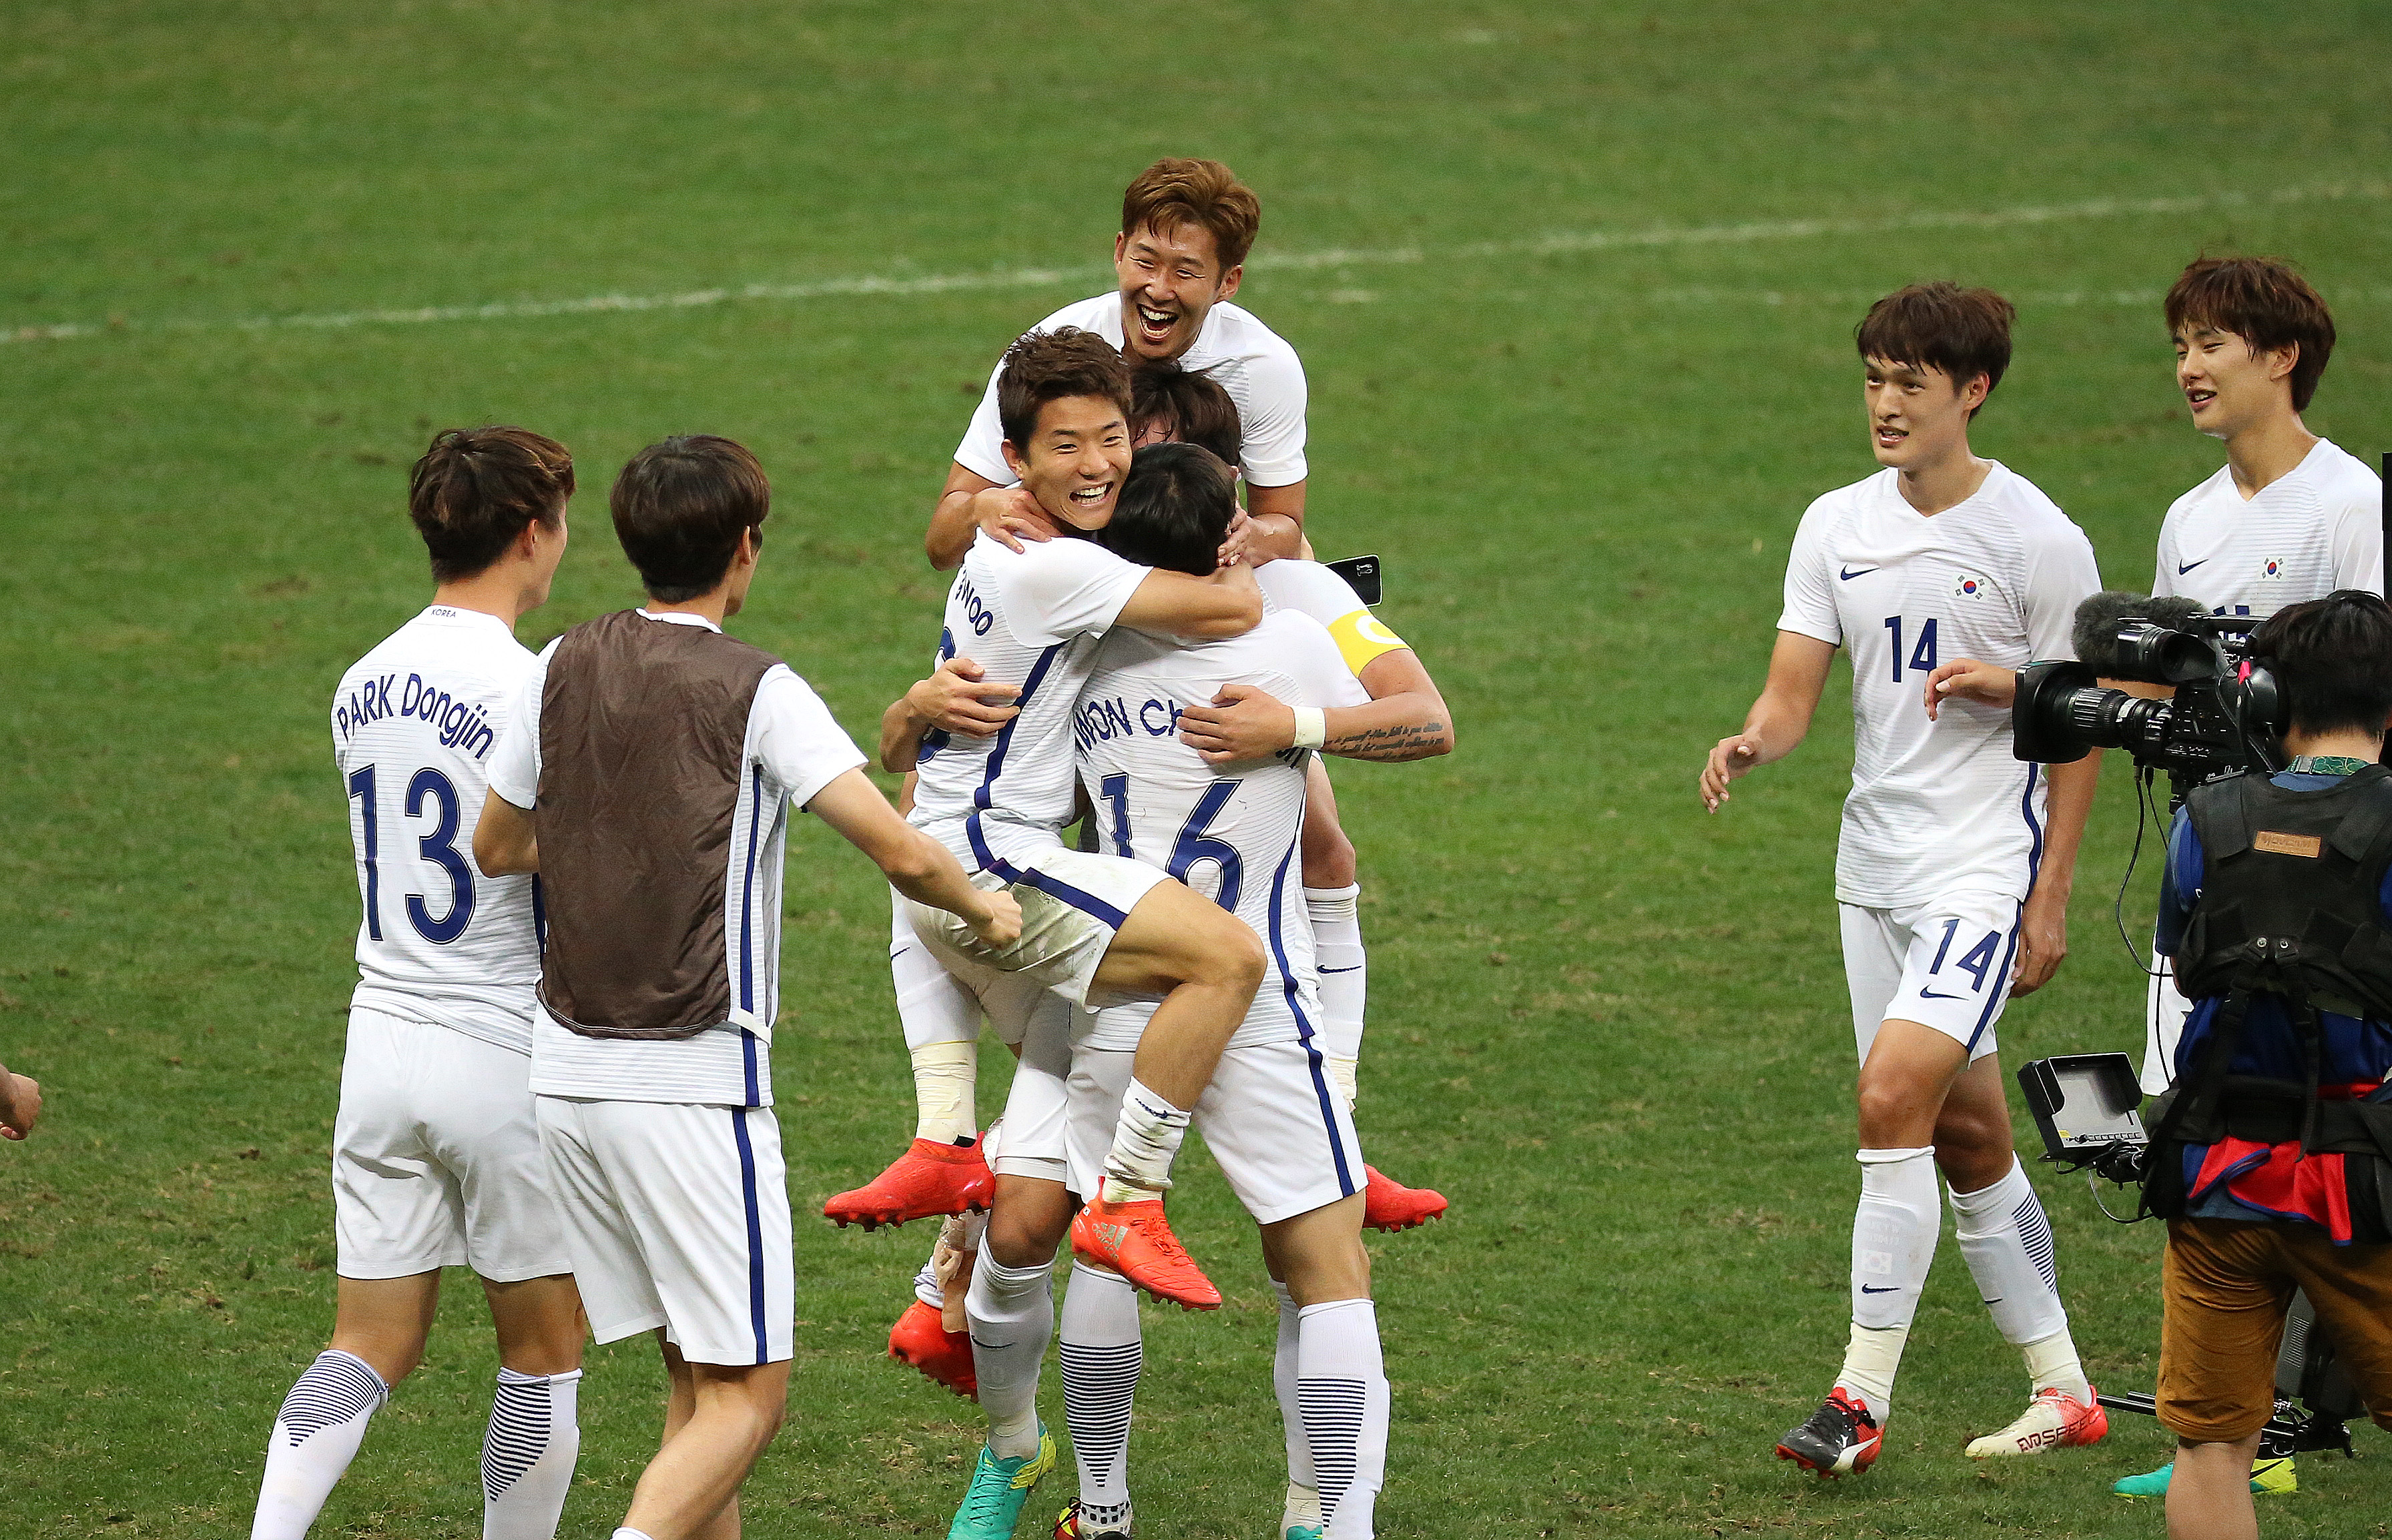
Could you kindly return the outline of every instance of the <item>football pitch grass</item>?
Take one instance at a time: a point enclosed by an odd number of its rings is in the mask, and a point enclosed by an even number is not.
[[[2392,443],[2392,31],[2372,5],[1687,4],[1655,6],[978,6],[32,5],[7,6],[0,469],[0,1057],[47,1087],[36,1138],[0,1150],[0,1527],[44,1535],[242,1536],[277,1402],[330,1328],[333,1272],[326,1169],[357,903],[324,718],[340,670],[422,604],[429,587],[402,507],[406,468],[436,426],[517,421],[566,440],[583,480],[562,580],[520,632],[532,644],[635,595],[604,519],[604,488],[628,453],[668,432],[723,432],[757,449],[777,491],[759,586],[734,631],[788,658],[859,736],[929,655],[942,584],[919,557],[925,513],[993,356],[1049,308],[1098,290],[1120,185],[1158,153],[1218,155],[1261,191],[1267,222],[1242,301],[1299,347],[1312,381],[1310,524],[1323,556],[1384,553],[1389,620],[1438,674],[1461,735],[1450,759],[1334,770],[1362,866],[1373,987],[1359,1121],[1375,1162],[1453,1197],[1443,1223],[1372,1243],[1395,1408],[1383,1534],[2155,1535],[2162,1518],[2107,1488],[2168,1457],[2153,1423],[2122,1416],[2103,1446],[1997,1466],[1958,1453],[2021,1408],[2025,1382],[1945,1240],[1912,1340],[1884,1460],[1862,1482],[1820,1485],[1769,1455],[1824,1392],[1845,1335],[1853,1065],[1830,895],[1833,839],[1851,745],[1840,675],[1812,741],[1705,818],[1692,778],[1761,682],[1788,540],[1807,500],[1869,472],[1849,331],[1870,297],[1920,276],[1995,284],[2019,301],[2018,355],[1977,443],[2048,490],[2092,536],[2110,585],[2142,589],[2162,510],[2218,463],[2174,395],[2156,296],[2204,246],[2292,255],[2334,304],[2343,339],[2309,422],[2370,461]],[[886,895],[863,861],[800,819],[789,850],[786,1008],[773,1055],[798,1220],[799,1342],[787,1425],[748,1489],[751,1535],[942,1534],[978,1440],[974,1411],[880,1355],[930,1230],[834,1233],[812,1213],[901,1147],[911,1103],[884,964]],[[1149,1356],[1131,1470],[1150,1540],[1275,1534],[1281,1445],[1268,1380],[1274,1314],[1251,1236],[1206,1158],[1191,1158],[1174,1204],[1183,1236],[1229,1295],[1217,1315],[1147,1312]],[[475,1290],[453,1276],[427,1363],[382,1412],[319,1534],[477,1534],[477,1448],[495,1359]],[[2139,1045],[2139,988],[2109,916],[2135,825],[2123,765],[2111,764],[2081,870],[2067,967],[2002,1021],[2005,1059]],[[2158,1227],[2110,1225],[2077,1184],[2037,1167],[2077,1339],[2097,1385],[2147,1390],[2156,1370]],[[567,1536],[605,1534],[654,1442],[660,1378],[645,1340],[593,1352]],[[2263,1504],[2269,1535],[2386,1535],[2392,1442],[2362,1427],[2358,1463],[2305,1456],[2299,1495]],[[2129,894],[2129,928],[2147,925],[2155,865]],[[1021,1533],[1071,1495],[1068,1460]]]

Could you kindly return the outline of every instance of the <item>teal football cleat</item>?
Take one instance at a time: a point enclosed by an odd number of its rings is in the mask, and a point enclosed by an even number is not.
[[[1294,1525],[1288,1527],[1284,1533],[1283,1540],[1321,1540],[1322,1527],[1314,1525]]]
[[[2294,1460],[2290,1456],[2259,1457],[2251,1469],[2250,1490],[2256,1495],[2287,1495],[2298,1491],[2297,1477]],[[2173,1471],[2173,1462],[2153,1471],[2122,1479],[2113,1483],[2113,1494],[2129,1497],[2158,1497],[2166,1495]]]
[[[948,1540],[1012,1540],[1022,1509],[1034,1486],[1058,1466],[1056,1442],[1042,1423],[1039,1431],[1039,1446],[1034,1455],[1001,1459],[984,1445],[978,1457],[968,1492],[948,1531]]]

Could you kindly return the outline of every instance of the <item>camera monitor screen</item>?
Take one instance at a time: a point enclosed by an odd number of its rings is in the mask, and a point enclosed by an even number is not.
[[[2020,1068],[2017,1078],[2052,1159],[2071,1163],[2081,1162],[2090,1153],[2112,1144],[2146,1145],[2147,1137],[2138,1109],[2142,1098],[2130,1058],[2123,1053],[2060,1056],[2029,1062]]]

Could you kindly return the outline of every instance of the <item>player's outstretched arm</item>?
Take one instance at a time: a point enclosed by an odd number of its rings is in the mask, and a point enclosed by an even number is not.
[[[1410,648],[1383,654],[1367,664],[1358,679],[1372,698],[1369,705],[1324,709],[1322,752],[1341,757],[1391,762],[1410,761],[1450,753],[1455,742],[1450,716],[1433,680]],[[1191,707],[1181,714],[1179,737],[1210,763],[1229,763],[1258,758],[1294,746],[1297,729],[1296,710],[1256,687],[1227,684],[1210,705]]]
[[[1009,946],[1020,936],[1020,912],[1011,896],[1003,890],[984,891],[972,886],[951,853],[935,840],[906,824],[878,788],[857,769],[840,774],[817,793],[805,807],[872,860],[897,890],[916,901],[962,916],[984,943],[995,949]]]
[[[536,826],[532,811],[516,807],[493,790],[488,794],[476,824],[473,844],[474,861],[484,875],[491,877],[535,874],[539,871]]]
[[[2021,948],[2011,992],[2014,997],[2034,992],[2052,978],[2067,952],[2067,912],[2076,861],[2098,783],[2101,752],[2097,750],[2077,762],[2043,767],[2048,785],[2044,855],[2021,918]]]
[[[28,1136],[41,1110],[42,1102],[39,1084],[32,1077],[13,1074],[0,1064],[0,1137],[20,1142]]]
[[[917,681],[883,713],[878,748],[881,768],[895,774],[915,770],[924,734],[933,730],[978,737],[993,736],[1019,713],[1012,702],[1020,695],[1019,686],[985,679],[983,667],[966,655],[946,659],[929,679]]]
[[[1765,688],[1749,711],[1742,732],[1720,740],[1710,752],[1697,783],[1707,809],[1714,813],[1730,797],[1729,783],[1762,765],[1785,757],[1805,737],[1831,669],[1836,644],[1800,633],[1781,630],[1774,649]]]
[[[1264,613],[1263,596],[1250,567],[1241,564],[1222,567],[1204,578],[1164,569],[1150,571],[1120,611],[1115,623],[1152,634],[1200,640],[1216,640],[1242,636],[1260,623]]]

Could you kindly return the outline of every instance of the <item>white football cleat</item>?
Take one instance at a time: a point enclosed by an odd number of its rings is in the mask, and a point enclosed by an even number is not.
[[[2107,1412],[2097,1402],[2079,1402],[2055,1387],[2038,1391],[2025,1412],[2004,1430],[1973,1440],[1966,1448],[1966,1456],[1978,1459],[2038,1454],[2052,1448],[2086,1446],[2100,1441],[2108,1430]]]

